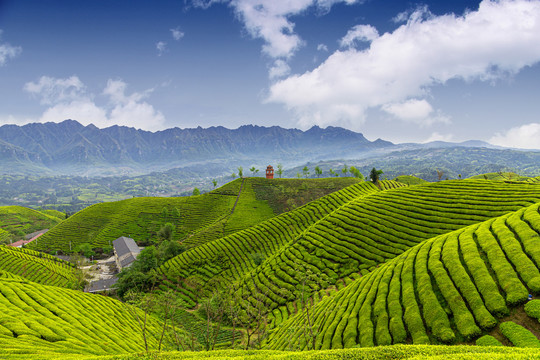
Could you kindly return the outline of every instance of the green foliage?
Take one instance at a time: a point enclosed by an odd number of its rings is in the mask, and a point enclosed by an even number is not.
[[[198,188],[194,188],[192,194],[194,196],[200,195],[200,190]]]
[[[525,306],[524,309],[527,314],[527,315],[540,321],[540,300],[537,299],[529,301]]]
[[[230,212],[237,196],[224,196],[216,194],[205,194],[200,196],[175,198],[137,198],[114,202],[93,205],[73,215],[40,237],[37,242],[29,244],[31,248],[51,251],[58,250],[69,252],[71,244],[73,250],[78,244],[90,243],[93,248],[102,248],[121,236],[129,236],[141,243],[152,243],[163,225],[167,223],[173,224],[175,228],[171,240],[180,240],[189,234],[206,227],[221,219],[224,213]]]
[[[409,185],[409,186],[414,185],[418,185],[425,184],[428,182],[424,180],[412,175],[400,175],[393,180]]]
[[[502,345],[497,339],[490,335],[485,335],[483,336],[482,336],[476,340],[476,345],[481,346],[502,346]]]
[[[136,318],[131,314],[137,314],[141,319],[145,317],[141,310],[134,308],[131,313],[122,302],[103,296],[98,296],[71,290],[12,279],[0,279],[0,303],[2,308],[0,346],[2,350],[1,358],[6,357],[36,359],[47,354],[52,358],[62,358],[78,354],[97,355],[106,355],[139,352],[144,350],[140,328]],[[146,335],[150,350],[157,350],[162,323],[149,315],[146,322],[147,330]],[[171,349],[171,339],[168,333],[164,340],[166,348]]]
[[[5,246],[0,246],[0,270],[5,271],[37,283],[70,288],[79,288],[78,276],[79,277],[78,271],[72,264],[47,254],[42,253],[28,249],[16,248]]]
[[[51,229],[63,220],[55,215],[51,215],[44,212],[31,209],[20,206],[0,206],[0,235],[0,245],[3,238],[3,243],[9,243],[9,238],[14,242],[18,240],[23,239],[25,235],[45,229]],[[5,234],[6,232],[10,234]]]
[[[535,335],[528,330],[521,326],[511,321],[507,321],[500,324],[500,329],[503,335],[511,341],[514,346],[519,347],[540,348],[540,342]]]
[[[370,180],[375,184],[377,184],[379,182],[379,178],[382,173],[383,175],[383,171],[382,170],[378,170],[374,167],[373,167],[370,172]]]
[[[481,335],[481,328],[489,330],[498,324],[495,316],[508,315],[505,300],[512,305],[525,301],[528,294],[520,279],[531,287],[536,286],[538,268],[530,262],[540,259],[537,249],[538,230],[540,230],[540,202],[508,214],[433,237],[414,246],[400,255],[375,268],[369,273],[312,307],[313,321],[318,327],[321,341],[316,343],[316,349],[351,347],[358,341],[361,346],[382,345],[410,339],[416,344],[435,342],[452,343],[459,339],[471,340]],[[306,350],[302,329],[306,327],[306,318],[299,313],[281,324],[267,341],[270,349],[285,349],[292,343]],[[508,321],[500,326],[504,335],[517,346],[535,346],[540,343],[529,331]],[[251,275],[257,287],[264,286],[269,289],[286,286],[283,281],[294,285],[293,274],[286,278],[277,272],[282,281],[273,280],[268,272],[259,271]],[[325,253],[317,249],[318,261],[328,258],[331,247],[327,245]],[[421,187],[415,187],[394,191],[402,196]],[[317,238],[310,236],[310,243],[323,242],[320,234]],[[433,188],[446,188],[445,182],[429,185]],[[302,236],[308,237],[317,228],[318,223]],[[304,262],[313,262],[307,253],[302,253]],[[344,224],[328,218],[324,221],[330,221],[344,228]],[[534,313],[535,303],[531,302],[529,312]],[[377,224],[386,222],[379,214]],[[268,296],[273,301],[282,304],[276,297]],[[393,192],[381,192],[378,198]],[[412,230],[412,220],[407,225]],[[374,195],[364,198],[367,202]],[[432,224],[432,229],[441,225]],[[333,260],[340,261],[335,254]],[[452,217],[445,217],[445,223]],[[326,232],[333,231],[327,226]],[[280,257],[288,253],[282,251]],[[297,247],[296,254],[302,251]],[[406,326],[401,325],[401,318]]]
[[[177,241],[171,240],[166,240],[161,243],[158,248],[158,257],[161,264],[176,256],[184,252],[185,251],[185,247]]]
[[[173,236],[175,230],[175,226],[171,223],[167,223],[161,227],[157,235],[161,239],[169,241],[170,240],[174,237]]]
[[[89,258],[95,255],[95,253],[90,243],[83,243],[83,244],[77,245],[75,248],[75,252],[79,253],[84,256],[88,258]]]

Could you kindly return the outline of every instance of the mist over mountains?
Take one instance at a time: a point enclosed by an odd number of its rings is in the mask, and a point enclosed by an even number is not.
[[[122,126],[116,126],[100,129],[93,125],[84,126],[73,120],[67,120],[60,123],[35,123],[22,126],[6,125],[0,127],[0,163],[3,173],[26,173],[30,172],[95,175],[111,175],[123,173],[143,173],[199,164],[231,162],[255,163],[269,161],[295,164],[305,161],[345,157],[378,149],[394,147],[392,143],[383,140],[369,141],[362,134],[337,127],[320,128],[315,126],[306,131],[282,128],[277,126],[269,127],[246,125],[233,130],[222,127],[186,129],[174,128],[156,132],[150,132]]]

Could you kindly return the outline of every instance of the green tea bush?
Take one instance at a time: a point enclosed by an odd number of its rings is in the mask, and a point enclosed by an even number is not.
[[[511,321],[507,321],[500,324],[499,326],[502,333],[514,346],[519,347],[523,347],[540,348],[540,341],[536,337],[536,336],[522,326]]]

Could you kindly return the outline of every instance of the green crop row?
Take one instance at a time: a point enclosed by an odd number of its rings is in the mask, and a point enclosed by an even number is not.
[[[75,288],[77,285],[77,278],[76,273],[78,270],[69,263],[49,255],[26,249],[15,248],[6,246],[0,246],[0,270],[6,271],[41,284]]]
[[[525,184],[509,184],[483,180],[485,181],[452,181],[407,187],[386,191],[374,192],[345,203],[307,227],[290,242],[260,265],[246,275],[239,285],[245,300],[253,304],[256,293],[263,297],[265,305],[271,310],[296,299],[300,291],[299,286],[308,272],[314,274],[318,283],[312,283],[313,291],[332,285],[339,279],[388,261],[422,241],[443,234],[520,209],[540,199],[540,186]],[[489,311],[497,315],[507,313],[506,305],[489,273],[478,255],[466,253],[467,261],[473,268],[473,273],[485,294],[492,294],[486,302],[487,309],[475,306],[480,323],[480,328],[473,323],[463,302],[452,302],[456,312],[464,314],[458,322],[466,337],[476,336],[481,329],[495,326],[495,320]],[[473,304],[479,305],[483,299],[476,291],[473,281],[458,281],[458,290]],[[440,334],[436,337],[443,341],[452,341],[454,337],[449,321],[440,319],[445,325],[433,324]],[[537,252],[530,237],[533,231],[524,221],[519,221],[519,231],[526,231],[524,244],[531,254]],[[443,254],[450,264],[458,251],[457,240],[454,246],[452,241]],[[446,310],[427,300],[427,311],[445,315]],[[452,266],[453,277],[461,279],[469,270]],[[468,246],[477,251],[475,245],[463,235],[462,246]],[[430,271],[441,271],[440,265],[432,261]],[[523,299],[523,293],[513,291],[511,295]],[[423,332],[417,332],[418,338],[424,338]],[[529,277],[534,278],[534,270],[526,270],[531,273]],[[427,253],[421,252],[421,256],[427,259]],[[384,327],[379,320],[380,333]],[[511,273],[502,274],[507,278]],[[501,236],[506,232],[501,230]]]
[[[403,342],[408,338],[416,344],[433,342],[450,343],[475,338],[497,326],[497,318],[508,314],[508,306],[526,302],[529,292],[538,293],[537,282],[540,276],[538,271],[536,248],[532,242],[538,240],[538,232],[540,203],[508,214],[446,234],[434,237],[417,245],[394,259],[380,266],[335,294],[315,305],[310,311],[312,318],[308,320],[302,311],[282,323],[272,334],[267,343],[267,348],[284,350],[289,348],[312,349],[310,344],[315,343],[315,349],[320,349],[393,344]],[[316,334],[314,342],[306,333]],[[531,314],[535,303],[529,306]],[[310,332],[304,330],[311,325]]]
[[[144,343],[138,321],[134,313],[144,322],[144,312],[136,308],[130,308],[120,302],[109,298],[56,287],[46,286],[14,279],[1,278],[0,283],[0,354],[20,354],[34,354],[48,351],[59,354],[92,354],[99,355],[143,351]],[[147,330],[147,338],[150,349],[157,349],[160,337],[161,323],[149,315],[146,322]],[[164,345],[168,345],[171,339],[167,336]]]
[[[261,260],[268,259],[277,254],[283,245],[292,241],[303,231],[325,216],[345,203],[358,197],[379,190],[371,183],[361,183],[346,188],[340,191],[333,193],[290,212],[282,214],[245,230],[234,233],[221,239],[209,242],[191,249],[164,264],[160,270],[161,274],[171,281],[181,282],[192,276],[198,276],[205,282],[217,275],[238,279],[242,277],[258,265],[256,257]],[[196,299],[189,287],[184,286],[182,291],[185,296],[191,299],[193,304]]]
[[[65,252],[72,250],[78,245],[84,243],[89,243],[94,247],[101,247],[108,246],[117,238],[121,236],[131,237],[138,241],[152,241],[162,226],[167,223],[173,223],[176,227],[172,238],[179,240],[197,230],[208,226],[219,219],[233,207],[235,197],[210,194],[205,194],[200,196],[163,198],[136,198],[115,202],[95,204],[73,215],[39,238],[39,242],[29,244],[30,247],[42,250],[61,250]]]
[[[502,333],[514,346],[519,347],[540,348],[540,340],[536,338],[536,336],[528,330],[522,326],[511,321],[507,321],[500,324],[500,329]]]

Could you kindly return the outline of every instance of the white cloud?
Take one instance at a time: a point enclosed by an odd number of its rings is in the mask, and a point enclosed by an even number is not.
[[[269,71],[269,75],[270,79],[280,78],[286,76],[290,73],[290,68],[288,64],[284,61],[280,59],[277,59],[272,66]]]
[[[177,28],[173,29],[170,29],[171,32],[174,39],[174,40],[178,41],[184,37],[185,33],[179,30],[178,26]]]
[[[55,103],[80,99],[85,96],[86,89],[84,85],[77,76],[73,76],[64,79],[54,78],[46,76],[42,76],[38,82],[29,82],[24,85],[24,90],[32,94],[41,98],[40,103],[48,105]]]
[[[386,112],[401,120],[422,125],[430,125],[437,122],[449,123],[450,119],[439,112],[435,112],[431,104],[424,99],[411,99],[398,103],[391,103],[382,105],[381,109]]]
[[[7,43],[0,43],[0,66],[2,66],[6,64],[8,60],[13,58],[17,56],[22,52],[22,48],[19,46],[13,46]],[[2,34],[3,30],[0,30],[0,39]]]
[[[435,141],[442,141],[449,142],[453,140],[453,135],[451,134],[445,134],[447,135],[440,134],[437,132],[433,132],[428,139],[427,139],[422,143],[427,143]]]
[[[300,14],[310,7],[314,6],[323,11],[328,11],[334,4],[343,2],[349,5],[363,1],[361,0],[247,0],[192,0],[192,4],[197,7],[206,8],[215,3],[219,3],[228,2],[244,25],[249,34],[254,38],[259,38],[264,39],[263,52],[273,58],[290,58],[298,48],[299,48],[305,43],[294,31],[295,24],[289,18]]]
[[[317,49],[318,51],[322,51],[326,52],[328,51],[328,47],[324,44],[318,44]]]
[[[163,54],[165,51],[166,53],[166,42],[160,41],[156,43],[156,48],[158,51],[158,56],[164,55]]]
[[[521,126],[512,128],[505,133],[497,133],[488,141],[493,144],[501,146],[518,148],[529,149],[540,149],[540,123],[531,123]]]
[[[381,107],[387,104],[401,103],[412,98],[420,99],[425,97],[430,86],[442,84],[451,79],[494,81],[502,75],[515,74],[524,67],[540,62],[540,1],[518,0],[483,0],[476,11],[469,11],[463,15],[426,16],[425,11],[420,10],[412,14],[407,22],[391,33],[385,33],[373,40],[367,49],[359,50],[351,48],[334,52],[326,61],[313,70],[300,75],[295,75],[272,84],[267,101],[283,104],[295,113],[303,126],[345,123],[354,126],[363,123],[367,109]]]
[[[121,125],[139,128],[147,130],[158,130],[163,128],[165,120],[164,116],[151,105],[144,101],[153,90],[147,90],[143,92],[134,92],[128,95],[126,93],[127,84],[121,80],[109,80],[103,92],[109,99],[109,104],[102,106],[97,105],[92,94],[88,92],[82,81],[76,75],[63,79],[44,76],[37,82],[30,82],[24,85],[24,90],[41,98],[41,103],[48,106],[39,119],[38,122],[58,122],[68,119],[76,120],[85,125],[92,124],[101,128],[115,125]]]
[[[378,38],[379,36],[377,29],[370,25],[357,25],[350,29],[347,33],[340,41],[340,47],[352,47],[357,42],[361,41],[366,42],[370,42]]]

